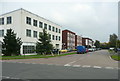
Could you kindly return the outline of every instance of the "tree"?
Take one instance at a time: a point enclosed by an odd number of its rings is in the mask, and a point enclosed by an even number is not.
[[[120,48],[120,40],[117,40],[117,44],[116,47],[119,48]]]
[[[100,46],[100,41],[96,40],[94,44],[96,47],[97,48],[101,47]]]
[[[22,43],[21,38],[17,37],[19,38],[16,38],[16,35],[12,29],[8,29],[6,35],[6,37],[5,35],[2,43],[2,45],[3,51],[2,51],[5,56],[19,55],[20,55],[20,50]]]
[[[100,43],[100,48],[105,49],[109,49],[109,43],[103,42],[105,43]]]
[[[109,43],[110,47],[116,47],[117,39],[118,38],[116,34],[112,34],[111,36],[110,34]]]
[[[47,54],[51,53],[52,55],[53,45],[52,46],[50,38],[49,33],[48,35],[45,29],[42,30],[44,31],[40,33],[38,41],[36,44],[36,53],[39,54],[44,54],[42,55]]]

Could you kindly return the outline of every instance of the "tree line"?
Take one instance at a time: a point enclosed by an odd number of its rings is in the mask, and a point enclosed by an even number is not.
[[[113,33],[113,35],[112,33],[109,37],[109,42],[100,43],[100,41],[96,40],[94,44],[96,47],[97,48],[108,49],[112,47],[113,48],[120,48],[120,40],[119,40],[117,35]]]

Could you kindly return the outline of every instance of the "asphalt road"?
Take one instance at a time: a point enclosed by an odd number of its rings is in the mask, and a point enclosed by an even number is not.
[[[32,64],[16,63],[3,63],[2,76],[4,76],[1,78],[6,79],[118,79],[118,70],[116,69],[105,69],[103,68],[99,69],[91,68],[75,67],[71,67],[59,66],[53,65],[37,64]]]
[[[2,63],[2,76],[0,76],[4,79],[118,79],[118,62],[114,61],[115,60],[110,59],[109,54],[106,50],[102,50],[100,51],[92,52],[85,54],[80,54],[70,55],[59,57],[50,58],[46,59],[42,58],[38,59],[31,59],[9,60],[4,60]]]

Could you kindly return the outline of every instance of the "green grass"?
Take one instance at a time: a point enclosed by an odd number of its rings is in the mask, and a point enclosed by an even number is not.
[[[23,56],[25,55],[21,56],[4,56],[0,57],[0,59],[5,60],[20,59],[27,59],[40,58],[48,58],[57,57],[69,55],[76,54],[76,52],[71,53],[61,54],[59,55],[55,54],[54,56],[48,55],[29,55]]]
[[[120,61],[120,55],[111,55],[111,58],[115,60]]]

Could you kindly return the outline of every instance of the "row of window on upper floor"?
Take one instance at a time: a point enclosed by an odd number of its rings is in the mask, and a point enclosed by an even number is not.
[[[59,40],[60,42],[61,38],[60,36],[57,36],[49,34],[50,39],[55,40]],[[31,37],[32,36],[31,31],[30,29],[26,29],[26,35],[27,37]],[[37,31],[33,31],[33,36],[34,38],[38,38],[38,32]],[[0,30],[0,37],[4,37],[4,30]],[[40,31],[39,34],[41,33]]]
[[[60,42],[61,38],[60,36],[57,36],[49,34],[50,39],[55,40],[59,40]],[[32,36],[31,32],[32,32],[30,29],[26,29],[26,35],[27,37],[31,37]],[[38,38],[38,32],[37,31],[33,31],[33,35],[34,38]],[[42,32],[39,32],[39,36],[40,34]]]
[[[57,33],[57,32],[60,33],[61,31],[61,29],[56,28],[53,26],[49,25],[49,28],[47,28],[48,26],[45,22],[44,24],[44,28]],[[6,24],[7,22],[7,24],[11,24],[12,22],[12,17],[10,16],[6,18],[7,20]],[[26,24],[27,24],[31,25],[31,21],[32,19],[30,17],[26,17]],[[0,17],[0,25],[4,25],[5,23],[5,20],[3,16],[1,19]],[[33,18],[33,26],[37,26],[36,27],[38,26],[38,21],[34,19]],[[39,21],[39,27],[42,28],[43,28],[43,22]]]
[[[6,24],[11,24],[12,22],[12,17],[10,16],[6,18],[6,22],[7,20]],[[5,20],[3,16],[1,19],[0,17],[0,25],[4,25],[5,24]]]
[[[60,33],[61,31],[61,29],[55,28],[55,27],[42,22],[37,20],[33,19],[33,26],[37,27],[39,25],[40,28],[44,28],[57,33]],[[30,17],[26,17],[26,24],[27,24],[31,25],[32,21],[31,23],[32,19]],[[44,27],[43,26],[44,23]],[[38,24],[38,22],[39,22],[39,23]]]

